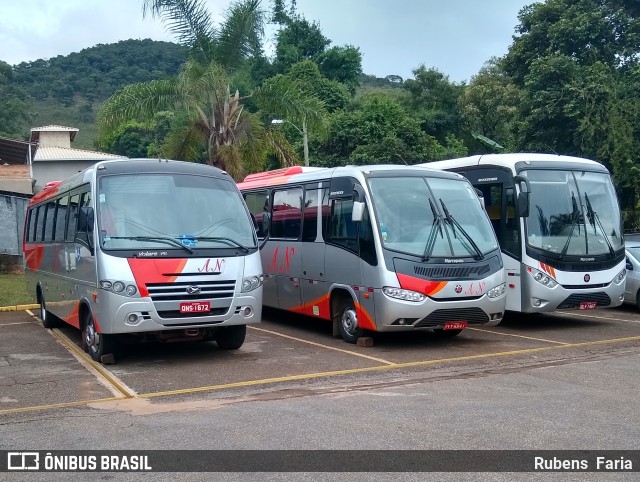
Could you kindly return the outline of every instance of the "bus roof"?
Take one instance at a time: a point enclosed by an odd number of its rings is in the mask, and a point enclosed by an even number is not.
[[[418,173],[423,175],[453,179],[462,179],[459,175],[429,168],[422,166],[415,166],[380,164],[381,165],[348,166],[329,168],[321,168],[297,166],[252,174],[245,177],[244,181],[238,184],[238,189],[243,190],[275,186],[289,183],[313,181],[331,178],[337,176],[349,176],[359,178],[372,174],[396,172],[400,174],[408,172]]]
[[[64,192],[91,181],[96,171],[104,171],[109,174],[125,174],[158,173],[192,174],[203,176],[218,177],[223,179],[232,180],[225,171],[208,165],[182,161],[162,159],[141,159],[115,158],[108,160],[100,161],[63,181],[54,181],[47,183],[43,189],[31,198],[30,205],[36,204],[56,196],[59,192]]]
[[[601,163],[588,159],[571,156],[553,154],[535,153],[505,153],[501,154],[486,154],[446,160],[423,163],[417,165],[439,169],[453,169],[474,166],[496,166],[508,168],[514,173],[516,172],[516,165],[520,163],[552,163],[578,166],[579,164],[591,166],[599,170],[606,171],[606,169]]]

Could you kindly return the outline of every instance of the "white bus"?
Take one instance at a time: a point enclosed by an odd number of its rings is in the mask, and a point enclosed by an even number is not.
[[[83,348],[97,361],[115,350],[119,335],[153,336],[160,341],[183,339],[215,340],[221,349],[237,349],[244,343],[246,324],[260,322],[262,307],[262,270],[254,226],[236,185],[226,173],[210,166],[167,160],[128,159],[100,162],[64,181],[51,183],[32,198],[26,214],[23,243],[28,287],[37,297],[44,326],[51,328],[61,320],[81,330]]]
[[[626,272],[623,229],[617,197],[607,169],[595,161],[580,158],[547,154],[489,154],[420,164],[427,167],[452,171],[462,174],[483,194],[487,211],[500,242],[507,278],[507,310],[530,313],[558,310],[584,310],[618,306],[623,302]]]
[[[345,341],[355,343],[365,330],[386,331],[432,329],[445,336],[453,336],[469,325],[499,324],[505,309],[505,277],[498,244],[488,218],[474,189],[461,175],[428,169],[403,166],[379,166],[324,168],[295,167],[250,175],[239,185],[250,211],[257,219],[265,279],[263,297],[264,305],[332,321],[335,335],[339,332]]]

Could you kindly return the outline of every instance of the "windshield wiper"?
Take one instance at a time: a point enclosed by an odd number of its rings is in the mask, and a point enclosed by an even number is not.
[[[430,205],[434,219],[430,233],[422,257],[423,261],[428,261],[430,257],[435,246],[435,242],[437,238],[438,229],[442,233],[441,222],[442,224],[442,216],[438,213],[433,201],[429,198]]]
[[[146,241],[159,242],[172,245],[183,249],[187,251],[191,254],[193,254],[193,250],[189,247],[184,245],[175,239],[170,237],[156,236],[110,236],[109,239],[123,239],[141,241]]]
[[[612,245],[608,238],[608,236],[601,222],[597,213],[593,209],[587,194],[585,191],[584,195],[587,209],[587,216],[589,219],[590,224],[594,227],[594,234],[596,234],[596,223],[601,230],[604,238],[607,244],[612,259],[615,255],[615,253]]]
[[[224,237],[219,237],[199,236],[195,236],[191,239],[198,241],[213,241],[224,242],[228,244],[242,249],[245,253],[249,253],[249,248],[239,243],[232,238]]]
[[[580,225],[578,222],[580,213],[575,196],[575,194],[572,190],[572,209],[573,207],[572,216],[572,222],[568,236],[564,246],[560,253],[563,260],[567,253],[576,223],[578,223],[578,233],[580,236]],[[586,225],[585,230],[586,232]]]
[[[439,200],[445,214],[445,219],[450,223],[454,236],[456,236],[455,227],[459,229],[461,233],[466,239],[468,241],[480,260],[484,259],[484,255],[477,245],[466,231],[452,215],[451,215],[441,197]],[[464,243],[461,238],[458,238],[468,251],[472,253],[471,249],[469,249],[469,246]]]

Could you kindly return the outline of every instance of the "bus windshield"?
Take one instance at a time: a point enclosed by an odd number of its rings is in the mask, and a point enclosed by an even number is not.
[[[575,256],[613,254],[623,247],[623,235],[621,229],[621,222],[614,189],[608,174],[584,171],[538,170],[530,170],[520,173],[528,178],[530,185],[530,213],[526,221],[526,238],[529,245],[538,249],[556,254],[561,258],[568,255]]]
[[[370,178],[369,183],[381,238],[384,245],[388,249],[420,256],[424,258],[435,257],[480,257],[497,248],[497,243],[493,230],[474,190],[468,182],[459,180],[435,178],[413,177],[387,177],[383,178]]]
[[[146,174],[142,175],[109,175],[100,178],[97,196],[98,223],[101,247],[106,250],[133,249],[178,249],[188,252],[200,248],[256,248],[256,242],[253,227],[239,193],[232,182],[217,178],[180,174]]]

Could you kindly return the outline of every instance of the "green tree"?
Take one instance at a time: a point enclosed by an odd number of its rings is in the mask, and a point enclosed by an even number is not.
[[[16,83],[14,73],[10,65],[3,61],[0,61],[0,136],[19,138],[25,137],[30,122],[32,118],[30,111],[31,99],[27,92]]]

